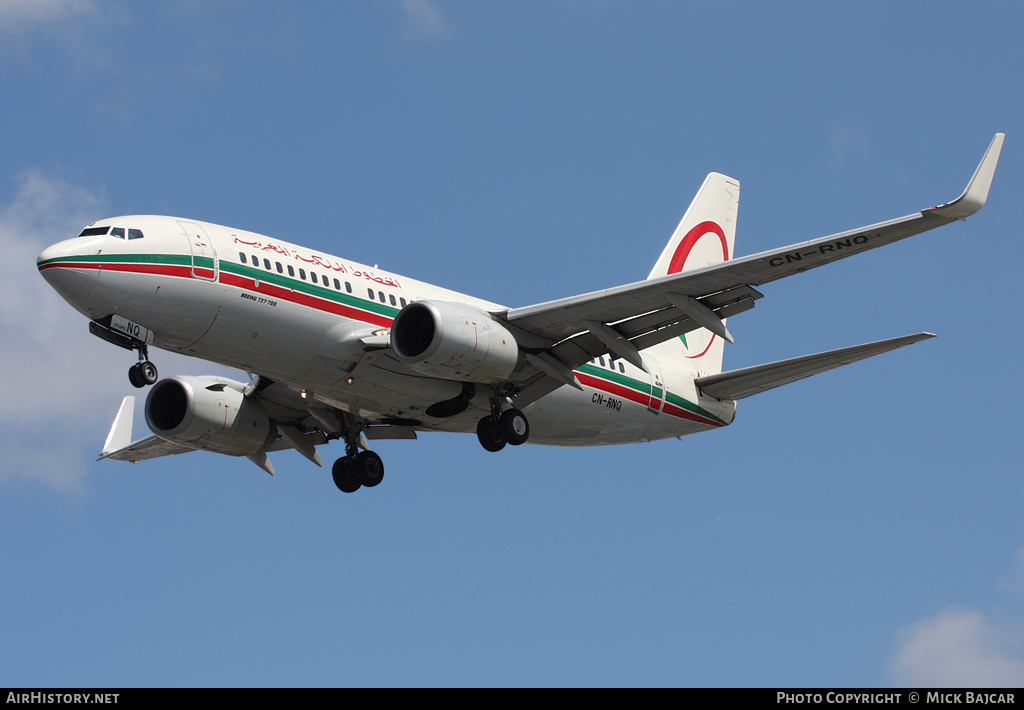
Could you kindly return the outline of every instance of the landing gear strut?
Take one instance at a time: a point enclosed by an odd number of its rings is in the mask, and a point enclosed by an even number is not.
[[[91,321],[89,325],[90,333],[124,349],[138,351],[139,361],[129,369],[129,380],[134,387],[139,388],[154,384],[158,378],[157,368],[148,358],[148,342],[152,342],[151,334],[146,330],[146,339],[140,339],[128,334],[128,332],[140,333],[144,328],[118,317],[121,324],[116,330],[112,325],[113,319],[117,316],[108,316],[102,319]]]
[[[384,472],[383,462],[378,454],[369,450],[358,451],[359,447],[358,441],[360,437],[358,430],[353,434],[346,435],[347,455],[338,459],[333,465],[332,473],[335,484],[342,492],[351,493],[362,487],[373,487],[379,484],[383,478]]]
[[[520,410],[512,408],[501,412],[503,398],[496,391],[491,398],[491,415],[481,418],[477,426],[477,435],[482,446],[488,451],[495,452],[501,450],[506,444],[517,445],[525,443],[529,437],[530,430],[528,420]]]
[[[129,369],[128,377],[132,385],[137,388],[141,388],[155,383],[158,378],[158,372],[156,367],[148,358],[148,348],[146,344],[135,341],[133,347],[139,352],[139,361]]]

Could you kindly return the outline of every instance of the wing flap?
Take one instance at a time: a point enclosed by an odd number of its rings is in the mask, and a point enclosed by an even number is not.
[[[697,379],[695,384],[702,392],[718,399],[738,400],[848,364],[934,337],[931,333],[920,333],[786,360],[722,373]]]

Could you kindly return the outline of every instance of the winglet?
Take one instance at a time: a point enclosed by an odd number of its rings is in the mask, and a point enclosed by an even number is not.
[[[934,208],[925,212],[932,212],[946,217],[963,220],[977,212],[985,204],[999,157],[1005,134],[997,133],[992,140],[984,156],[962,195],[954,201]]]
[[[124,398],[98,458],[102,459],[126,447],[131,443],[135,399],[132,395]]]

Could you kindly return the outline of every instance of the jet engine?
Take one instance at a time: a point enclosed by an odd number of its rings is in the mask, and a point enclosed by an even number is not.
[[[391,328],[391,345],[396,357],[411,369],[422,374],[445,379],[488,384],[503,381],[525,365],[525,358],[520,352],[515,338],[506,328],[484,311],[465,304],[440,301],[416,301],[406,306],[396,315]]]
[[[161,438],[200,449],[231,455],[251,455],[277,439],[277,430],[260,404],[243,395],[244,384],[218,377],[194,377],[178,376],[159,381],[154,385],[147,398],[145,408],[146,421],[153,432]]]

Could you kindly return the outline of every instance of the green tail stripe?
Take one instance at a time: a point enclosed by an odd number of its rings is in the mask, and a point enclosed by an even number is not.
[[[652,387],[651,383],[638,380],[621,373],[611,371],[593,364],[587,363],[576,369],[581,372],[626,387],[644,395],[661,399],[662,393],[661,388]],[[670,391],[666,391],[666,401],[680,408],[723,425],[727,423],[698,405]]]

